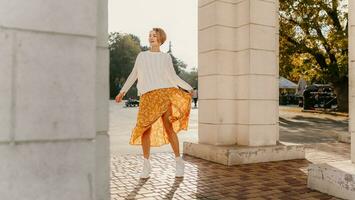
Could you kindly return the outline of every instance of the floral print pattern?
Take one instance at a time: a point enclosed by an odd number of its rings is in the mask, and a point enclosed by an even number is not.
[[[188,126],[189,119],[191,107],[191,102],[192,98],[189,93],[179,88],[173,87],[163,88],[153,90],[145,93],[140,96],[139,111],[138,110],[137,120],[136,124],[132,131],[131,138],[129,143],[132,145],[141,145],[141,138],[143,134],[147,129],[151,128],[150,143],[151,146],[161,146],[169,143],[168,139],[167,132],[164,126],[162,116],[168,109],[172,109],[172,115],[169,116],[169,120],[172,124],[175,133],[177,133],[181,130],[187,130]]]

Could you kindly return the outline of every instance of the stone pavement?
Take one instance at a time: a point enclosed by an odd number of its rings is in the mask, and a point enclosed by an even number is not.
[[[151,176],[148,180],[144,181],[139,180],[139,174],[142,167],[142,157],[140,154],[136,155],[112,155],[111,162],[112,171],[111,188],[111,200],[126,199],[232,199],[283,199],[287,200],[312,199],[338,199],[328,195],[313,191],[307,188],[307,166],[311,163],[318,163],[335,161],[348,160],[350,156],[350,145],[343,143],[324,143],[320,144],[308,144],[306,150],[306,160],[299,160],[285,161],[234,166],[230,167],[196,158],[188,156],[183,157],[187,161],[185,177],[182,179],[175,179],[174,174],[174,158],[172,153],[155,153],[151,155],[153,169]]]
[[[183,157],[187,161],[186,172],[184,179],[174,179],[174,158],[169,144],[159,148],[152,148],[152,158],[153,171],[150,179],[143,181],[139,181],[139,174],[142,167],[141,146],[132,146],[128,144],[130,133],[135,123],[138,108],[125,108],[122,103],[118,104],[110,101],[110,125],[111,171],[111,200],[126,199],[257,199],[337,199],[307,188],[307,166],[311,163],[320,163],[350,159],[350,144],[337,143],[337,133],[347,133],[348,121],[347,117],[327,115],[316,113],[302,113],[298,107],[280,107],[280,140],[284,143],[306,144],[306,159],[289,161],[253,164],[229,167],[189,156]],[[188,131],[180,131],[179,138],[182,147],[182,141],[197,141],[198,115],[198,109],[193,108],[191,114]]]
[[[297,107],[285,106],[280,106],[279,111],[280,141],[297,144],[333,142],[337,141],[338,134],[348,134],[348,117],[342,116],[336,116],[329,114],[314,113],[306,112],[302,112],[301,108]]]

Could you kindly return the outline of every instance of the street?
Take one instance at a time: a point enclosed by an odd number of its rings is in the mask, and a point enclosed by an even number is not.
[[[324,114],[301,112],[301,108],[289,106],[280,106],[279,111],[280,141],[286,143],[295,143],[299,144],[327,142],[336,142],[337,133],[346,133],[348,129],[348,118],[341,116],[335,116]],[[141,154],[141,147],[129,145],[130,134],[135,124],[138,111],[138,107],[125,107],[124,102],[117,103],[114,101],[110,101],[110,126],[109,131],[110,137],[111,153],[118,154]],[[198,108],[194,108],[192,104],[188,131],[181,131],[178,135],[180,143],[180,150],[184,141],[197,142],[198,138]],[[163,152],[171,152],[170,144],[160,147],[153,147],[151,150],[152,153]]]

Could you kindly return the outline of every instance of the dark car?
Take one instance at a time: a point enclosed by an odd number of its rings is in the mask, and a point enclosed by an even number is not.
[[[133,99],[128,99],[125,103],[126,107],[132,107],[139,106],[139,100]]]
[[[300,102],[298,102],[299,97],[297,95],[293,94],[281,93],[279,97],[279,105],[296,105]]]
[[[314,84],[309,86],[305,89],[305,90],[303,94],[303,98],[299,100],[301,100],[300,105],[302,105],[304,110],[313,110],[317,108],[324,108],[324,109],[328,108],[328,109],[332,108],[337,105],[336,95],[334,94],[332,86],[328,84]]]

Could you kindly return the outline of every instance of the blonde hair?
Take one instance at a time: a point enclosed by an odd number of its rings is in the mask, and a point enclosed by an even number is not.
[[[161,46],[166,40],[166,35],[165,31],[161,28],[153,28],[152,30],[156,32],[158,37],[158,40],[160,43]]]

